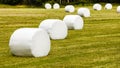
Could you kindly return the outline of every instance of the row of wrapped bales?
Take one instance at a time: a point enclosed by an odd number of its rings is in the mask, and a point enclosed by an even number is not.
[[[9,44],[10,48],[12,54],[18,56],[29,56],[40,57],[47,56],[49,54],[51,45],[50,39],[56,40],[59,39],[65,39],[67,37],[68,33],[68,29],[76,29],[74,30],[82,29],[83,27],[83,21],[82,17],[81,17],[78,15],[66,15],[63,20],[55,19],[48,19],[44,20],[40,23],[39,28],[21,28],[14,31],[10,38]]]
[[[96,10],[101,10],[102,8],[101,4],[97,3],[93,5],[93,9]],[[109,10],[112,9],[112,4],[111,3],[107,3],[104,8]],[[120,12],[120,6],[117,6],[116,12],[117,11],[119,14]]]
[[[72,5],[66,5],[65,7],[65,11],[68,12],[74,12],[75,11],[75,7]],[[101,4],[97,3],[93,5],[93,9],[96,10],[101,10],[102,8]],[[105,9],[112,9],[112,4],[108,3],[105,5]]]
[[[102,5],[98,3],[97,3],[93,5],[93,9],[95,10],[99,10],[98,11],[102,9]],[[108,3],[107,3],[104,8],[108,10],[112,9],[112,4]]]
[[[27,56],[42,57],[47,56],[49,54],[51,45],[50,39],[55,39],[53,40],[60,39],[64,39],[66,38],[68,33],[68,29],[75,29],[73,30],[83,29],[84,23],[84,22],[81,16],[86,17],[90,17],[90,12],[88,8],[79,8],[78,11],[78,15],[67,15],[62,19],[64,20],[54,19],[48,19],[44,20],[40,23],[39,28],[22,28],[15,30],[13,34],[11,35],[9,43],[10,49],[13,55],[20,56]],[[93,7],[94,10],[101,10],[102,6],[99,4],[95,4]],[[120,13],[120,6],[117,7],[117,12]],[[68,11],[68,12],[72,12],[70,11]],[[72,11],[73,12],[73,9]]]
[[[39,28],[21,28],[14,31],[10,38],[9,44],[10,48],[11,51],[13,55],[20,56],[29,56],[40,57],[47,56],[49,54],[51,45],[50,39],[56,40],[59,39],[65,39],[67,37],[68,33],[68,29],[72,29],[77,30],[83,29],[84,23],[84,22],[81,16],[88,17],[90,17],[90,12],[88,8],[79,8],[78,11],[78,15],[67,15],[62,19],[64,20],[56,19],[48,19],[44,20],[40,23]],[[67,11],[70,12],[71,12],[70,8],[69,8],[70,6],[75,7],[71,5],[70,5],[65,9],[70,9]],[[120,12],[120,6],[118,6],[117,9],[118,12]],[[101,10],[99,9],[101,8],[97,9],[95,10]],[[73,13],[73,10],[72,11]]]
[[[65,7],[65,11],[70,12],[74,12],[75,11],[75,7],[72,5],[66,5]],[[102,8],[101,4],[97,3],[93,5],[93,9],[96,10],[101,10]],[[104,8],[107,9],[112,9],[112,4],[111,3],[107,3]],[[57,3],[53,4],[53,6],[54,9],[59,9],[60,7],[61,6]],[[46,9],[51,9],[52,7],[50,3],[46,3],[45,6]]]
[[[90,17],[90,10],[87,8],[80,8],[77,10],[77,14],[84,17]],[[75,11],[75,7],[72,5],[66,5],[65,7],[65,11],[67,12],[71,12],[70,13]],[[101,4],[97,3],[93,5],[93,9],[96,10],[101,10],[102,8]],[[112,9],[112,4],[108,3],[105,5],[105,9]]]
[[[77,14],[83,17],[90,17],[90,10],[87,8],[79,8],[77,12]],[[66,5],[65,7],[65,11],[67,12],[71,12],[70,13],[75,11],[75,9],[73,5]]]
[[[79,8],[77,12],[78,15],[85,17],[90,17],[90,10],[87,8]],[[75,10],[74,6],[72,5],[69,5],[65,6],[65,11],[68,12],[74,12]],[[93,9],[95,10],[99,10],[98,11],[102,9],[102,8],[101,4],[97,3],[93,5]],[[107,3],[104,8],[108,10],[112,9],[112,4],[111,3]],[[118,5],[117,10],[117,12],[120,13],[120,7]]]
[[[52,7],[52,5],[50,3],[46,3],[45,5],[45,9],[51,9]],[[53,9],[59,9],[60,7],[61,6],[57,3],[55,3],[54,5],[53,3]]]

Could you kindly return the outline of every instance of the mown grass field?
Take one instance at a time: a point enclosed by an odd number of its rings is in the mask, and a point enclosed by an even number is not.
[[[28,57],[20,57],[14,56],[10,53],[9,44],[9,39],[11,35],[16,29],[21,28],[37,28],[42,20],[53,18],[58,19],[63,19],[65,15],[70,14],[77,14],[77,10],[73,13],[66,13],[64,10],[64,8],[62,8],[58,10],[53,10],[55,9],[48,10],[37,8],[0,8],[0,68],[120,68],[120,14],[116,13],[116,6],[114,6],[112,10],[108,10],[94,11],[92,8],[92,6],[86,6],[90,9],[91,13],[91,17],[89,18],[83,18],[85,23],[84,26],[85,27],[81,30],[69,30],[68,36],[66,39],[62,40],[51,40],[51,50],[48,56],[40,58]],[[77,5],[76,10],[79,8]]]

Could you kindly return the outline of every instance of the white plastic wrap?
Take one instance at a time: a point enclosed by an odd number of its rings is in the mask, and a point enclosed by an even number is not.
[[[49,19],[42,21],[39,26],[39,28],[45,29],[48,33],[51,39],[64,39],[68,36],[67,35],[68,30],[66,25],[62,20],[56,19]]]
[[[120,6],[117,7],[117,12],[120,13]]]
[[[101,5],[97,3],[98,4],[94,4],[93,7],[94,10],[101,10],[102,8],[102,6]]]
[[[54,9],[59,9],[60,7],[61,6],[57,3],[56,2],[53,6]]]
[[[71,13],[75,11],[75,9],[73,5],[67,5],[66,7],[65,5],[65,10],[66,12],[70,12]]]
[[[90,17],[90,10],[87,8],[79,8],[77,14],[78,12],[78,15],[85,17]]]
[[[52,7],[50,3],[46,3],[45,6],[46,9],[51,9]]]
[[[11,35],[11,37],[9,43],[10,49],[12,53],[13,54],[17,56],[29,56],[40,57],[47,56],[50,50],[50,40],[49,36],[45,30],[38,28],[21,28],[17,30]]]
[[[105,5],[105,9],[109,9],[107,10],[112,9],[112,4],[108,3]]]
[[[70,29],[76,29],[74,30],[82,29],[83,28],[84,22],[82,18],[83,17],[81,17],[78,15],[66,15],[63,20],[66,24],[69,30]]]

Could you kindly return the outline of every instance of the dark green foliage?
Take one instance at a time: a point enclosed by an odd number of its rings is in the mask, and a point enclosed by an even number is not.
[[[108,3],[120,3],[120,0],[0,0],[0,3],[5,4],[15,5],[20,4],[30,5],[41,6],[43,4],[47,3],[48,2],[52,4],[54,3],[58,3],[63,5],[72,4],[83,4],[81,5],[92,3],[97,3],[101,2]]]
[[[21,1],[22,0],[0,0],[0,3],[13,5],[19,4]]]
[[[46,0],[23,0],[22,3],[23,4],[30,5],[34,5],[39,6],[46,2]]]
[[[101,2],[108,3],[120,3],[120,0],[91,0],[92,4],[93,3],[97,3]],[[89,0],[87,0],[89,1],[91,1]]]

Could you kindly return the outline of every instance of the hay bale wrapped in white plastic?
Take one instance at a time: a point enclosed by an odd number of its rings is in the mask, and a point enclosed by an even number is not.
[[[117,12],[120,13],[120,6],[117,7]]]
[[[107,10],[112,9],[112,4],[108,3],[105,5],[105,9],[109,9]]]
[[[79,8],[77,14],[78,12],[78,15],[85,17],[90,17],[90,10],[87,8]]]
[[[101,5],[97,3],[98,4],[94,4],[93,7],[94,10],[101,10],[102,8],[102,6]]]
[[[22,28],[17,30],[11,35],[11,37],[9,43],[10,49],[13,55],[20,56],[29,56],[40,57],[47,56],[50,50],[50,40],[49,36],[45,30],[37,28]]]
[[[65,39],[67,35],[68,30],[66,25],[62,20],[56,19],[48,19],[43,21],[42,21],[39,26],[39,28],[45,29],[48,33],[51,39]]]
[[[69,30],[70,29],[76,29],[74,30],[82,29],[84,24],[84,22],[81,16],[77,15],[66,15],[63,20],[66,24]]]
[[[51,9],[52,7],[50,3],[46,3],[45,6],[46,9]]]
[[[65,6],[65,11],[68,12],[74,12],[75,10],[74,6],[72,5],[69,5]]]
[[[53,6],[54,9],[59,9],[60,7],[61,6],[57,3],[56,2]]]

